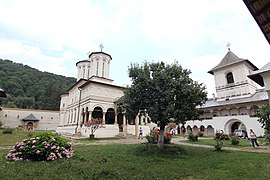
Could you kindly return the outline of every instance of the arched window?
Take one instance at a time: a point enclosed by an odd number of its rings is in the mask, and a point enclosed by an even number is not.
[[[99,62],[97,61],[96,76],[98,76],[99,72]]]
[[[226,75],[227,82],[228,84],[233,83],[234,83],[233,74],[231,72]]]

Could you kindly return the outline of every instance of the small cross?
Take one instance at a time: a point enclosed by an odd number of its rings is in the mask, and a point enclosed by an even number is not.
[[[99,46],[101,50],[101,53],[104,47],[103,44],[99,44],[101,45]]]
[[[228,47],[229,52],[230,51],[230,47],[231,45],[228,41],[226,47]]]

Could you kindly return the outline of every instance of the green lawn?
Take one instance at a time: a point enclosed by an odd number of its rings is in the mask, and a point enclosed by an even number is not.
[[[49,131],[31,131],[31,132],[20,130],[14,130],[12,134],[3,134],[3,129],[0,129],[0,146],[11,146],[13,145],[17,142],[19,142],[30,137],[29,135],[33,135],[31,136],[34,137],[37,135],[45,132],[51,132]]]
[[[223,140],[223,146],[226,147],[235,147],[237,148],[250,147],[252,146],[251,141],[247,139],[239,138],[240,143],[236,145],[232,145],[231,142],[231,140]],[[202,138],[199,137],[198,141],[192,142],[194,141],[188,141],[190,140],[183,141],[185,142],[193,144],[200,144],[209,145],[213,146],[215,143],[215,141],[213,137],[210,137],[206,139]],[[265,144],[264,138],[258,138],[258,140],[257,140],[259,144]]]
[[[144,144],[122,145],[118,144],[98,145],[80,145],[74,146],[75,156],[67,160],[60,160],[53,162],[33,162],[29,161],[17,162],[6,161],[5,159],[8,149],[1,149],[2,143],[8,141],[10,145],[11,139],[15,140],[14,143],[21,138],[19,137],[15,138],[16,134],[6,135],[0,134],[1,143],[0,146],[0,179],[64,179],[148,179],[211,179],[215,180],[220,179],[270,179],[269,169],[270,165],[269,154],[228,151],[217,152],[212,149],[191,147],[176,145],[168,145],[163,152],[159,151],[155,145]]]

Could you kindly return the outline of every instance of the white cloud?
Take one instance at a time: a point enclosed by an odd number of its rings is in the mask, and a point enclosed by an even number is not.
[[[122,76],[127,76],[127,61],[134,60],[140,61],[146,60],[164,60],[169,63],[178,60],[184,68],[191,69],[193,79],[206,83],[210,96],[214,90],[214,77],[206,72],[219,63],[226,53],[226,43],[230,41],[232,50],[238,57],[250,59],[259,68],[268,63],[270,56],[269,45],[242,0],[206,0],[202,1],[194,0],[187,1],[173,0],[168,1],[150,0],[139,1],[133,0],[126,1],[116,0],[95,1],[89,0],[68,1],[64,0],[26,0],[22,1],[14,0],[1,0],[0,5],[0,57],[20,62],[41,70],[63,75],[76,77],[75,62],[87,57],[86,52],[98,51],[100,42],[104,44],[106,52],[117,58],[113,60],[111,75],[119,85],[130,83]]]

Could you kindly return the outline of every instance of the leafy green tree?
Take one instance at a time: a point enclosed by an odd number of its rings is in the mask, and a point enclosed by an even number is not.
[[[259,111],[257,113],[257,117],[259,117],[258,121],[262,124],[262,127],[266,129],[266,134],[270,134],[270,105],[268,104],[264,105],[259,109]]]
[[[132,82],[131,86],[126,89],[124,101],[128,114],[132,114],[135,115],[142,110],[146,109],[153,122],[159,124],[160,128],[160,133],[158,143],[159,148],[163,149],[164,143],[164,133],[165,127],[169,122],[184,123],[188,120],[196,118],[202,113],[195,107],[202,104],[205,102],[207,94],[204,85],[192,80],[189,76],[191,71],[184,69],[176,62],[171,65],[167,65],[162,62],[158,63],[149,63],[145,62],[142,66],[135,64],[131,64],[129,71],[129,77],[131,78]]]
[[[13,62],[9,60],[4,60],[0,59],[0,84],[7,94],[8,97],[5,99],[0,99],[0,106],[10,106],[10,104],[14,105],[17,107],[23,108],[46,109],[55,110],[59,110],[60,96],[62,94],[72,85],[76,82],[75,78],[61,76],[46,72],[42,72],[38,70],[25,65]]]

